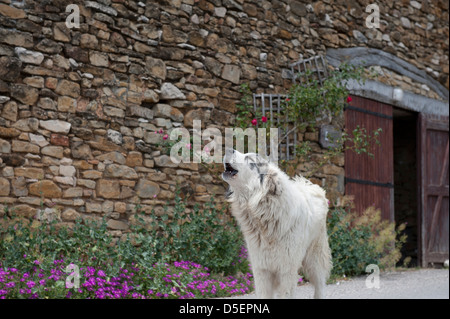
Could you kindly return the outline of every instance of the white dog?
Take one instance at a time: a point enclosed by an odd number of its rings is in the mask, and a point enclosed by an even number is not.
[[[246,241],[254,277],[256,294],[258,298],[273,298],[276,292],[283,298],[292,298],[299,277],[298,270],[302,270],[315,288],[314,298],[321,298],[332,266],[326,227],[326,219],[328,208],[328,203],[323,189],[302,177],[296,177],[292,180],[274,164],[267,161],[255,153],[243,154],[231,149],[227,149],[224,159],[225,172],[221,176],[230,186],[226,196],[231,205],[232,214],[237,220]]]

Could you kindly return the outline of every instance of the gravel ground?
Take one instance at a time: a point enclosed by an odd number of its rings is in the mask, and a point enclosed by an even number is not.
[[[325,292],[325,297],[329,299],[449,299],[449,269],[421,269],[419,270],[406,270],[390,272],[382,272],[380,275],[380,288],[367,288],[365,283],[367,276],[357,277],[327,285]],[[312,298],[314,289],[310,283],[296,287],[295,298],[300,299],[308,299]],[[245,299],[256,298],[255,294],[244,295],[234,298],[238,299]]]

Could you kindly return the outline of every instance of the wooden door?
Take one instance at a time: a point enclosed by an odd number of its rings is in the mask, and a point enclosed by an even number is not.
[[[449,118],[444,116],[439,116],[420,114],[418,124],[418,131],[420,135],[418,139],[419,179],[419,215],[420,219],[419,228],[419,256],[422,266],[425,267],[431,262],[440,263],[449,258],[449,174],[448,170],[449,162]]]
[[[356,212],[361,212],[371,205],[381,210],[382,217],[387,220],[394,221],[394,194],[393,190],[394,178],[393,144],[393,109],[391,105],[360,97],[352,96],[352,100],[346,108],[345,113],[345,119],[346,131],[350,134],[356,127],[365,128],[368,134],[369,134],[381,127],[382,131],[379,137],[380,145],[374,145],[369,151],[375,155],[371,157],[366,154],[358,154],[351,150],[345,150],[345,194],[354,196],[354,204]]]

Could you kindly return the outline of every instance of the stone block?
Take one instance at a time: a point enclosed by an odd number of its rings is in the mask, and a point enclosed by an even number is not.
[[[0,153],[10,153],[11,151],[11,144],[7,141],[0,138]]]
[[[52,133],[50,136],[50,143],[54,145],[67,147],[70,145],[68,137],[63,135]]]
[[[78,98],[80,95],[80,85],[77,83],[63,79],[58,82],[58,83],[56,87],[55,92],[60,95],[71,96],[69,97]]]
[[[53,157],[60,158],[60,159],[64,157],[64,151],[63,147],[59,146],[47,146],[43,148],[42,147],[41,152],[42,154],[47,155]]]
[[[157,195],[160,191],[160,188],[158,184],[148,180],[144,179],[139,179],[139,180],[135,188],[136,194],[141,198],[152,198]]]
[[[16,99],[24,104],[28,105],[32,105],[37,102],[38,98],[39,98],[39,94],[37,89],[23,84],[13,84],[10,86],[11,90],[11,97]]]
[[[44,58],[44,55],[40,52],[28,50],[22,47],[16,47],[15,49],[15,53],[22,62],[32,64],[39,65],[43,62]]]
[[[40,150],[39,146],[32,144],[28,142],[23,141],[13,140],[12,143],[12,151],[15,152],[24,153],[28,153],[39,154]]]
[[[118,199],[120,195],[120,185],[118,180],[117,180],[100,179],[97,183],[96,188],[96,193],[97,197],[101,197],[109,199]]]
[[[146,68],[148,73],[152,76],[160,79],[165,80],[167,73],[166,66],[163,60],[154,58],[147,56],[146,59]]]
[[[116,230],[126,230],[129,228],[128,224],[122,221],[111,219],[107,221],[107,224],[108,228]]]
[[[26,14],[24,10],[10,6],[6,4],[0,4],[0,15],[13,19],[22,19],[26,17]]]
[[[59,120],[42,120],[38,122],[40,126],[45,129],[55,133],[63,133],[65,134],[69,133],[71,126],[72,125],[68,122],[63,121]]]
[[[111,164],[106,166],[104,173],[104,177],[118,178],[131,179],[136,179],[139,177],[138,176],[135,170],[125,165]]]
[[[42,181],[36,182],[29,185],[29,193],[32,195],[38,196],[42,196],[45,198],[60,198],[62,194],[62,192],[60,188],[52,181],[48,180],[44,180]]]
[[[228,64],[223,67],[223,68],[221,76],[222,78],[231,82],[235,84],[239,84],[240,80],[241,70],[238,66],[229,64]]]
[[[0,196],[8,196],[10,192],[10,183],[9,183],[8,179],[1,177],[0,178]]]

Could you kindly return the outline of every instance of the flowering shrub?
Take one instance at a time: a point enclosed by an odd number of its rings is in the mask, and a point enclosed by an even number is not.
[[[106,221],[98,222],[78,219],[72,228],[57,228],[56,222],[40,222],[36,220],[30,221],[16,217],[13,212],[7,211],[0,223],[0,298],[200,298],[228,296],[245,293],[252,290],[252,281],[246,254],[241,235],[234,223],[225,220],[223,211],[217,209],[212,201],[202,208],[196,206],[191,214],[186,214],[186,207],[177,190],[174,211],[158,215],[153,212],[148,217],[143,213],[135,214],[135,223],[130,226],[132,232],[126,240],[120,240],[114,245],[114,239],[107,230]],[[66,279],[75,271],[65,268],[73,263],[80,271],[80,285],[76,288],[66,287]],[[151,223],[143,222],[144,216],[148,222],[150,216]]]
[[[26,298],[30,299],[43,298],[96,299],[150,299],[173,298],[179,299],[196,298],[221,297],[247,293],[253,289],[252,277],[250,273],[220,278],[211,274],[207,268],[191,261],[182,261],[171,263],[157,263],[148,269],[134,265],[122,268],[116,276],[111,276],[105,269],[88,266],[80,268],[79,284],[70,289],[67,281],[71,281],[70,274],[65,272],[67,262],[63,259],[53,260],[53,266],[47,269],[42,268],[37,261],[31,271],[25,272],[13,267],[7,268],[0,268],[0,299],[13,298]]]
[[[150,215],[152,221],[149,225],[145,224],[144,215],[137,214],[138,227],[143,230],[150,225],[150,238],[159,238],[146,246],[152,248],[153,256],[157,262],[161,260],[172,262],[179,260],[193,260],[217,272],[223,272],[229,274],[240,272],[245,273],[248,269],[246,262],[237,262],[239,252],[243,243],[242,235],[234,221],[229,220],[224,209],[217,209],[212,199],[201,209],[198,205],[194,206],[193,211],[187,215],[185,202],[180,196],[180,191],[176,190],[174,204],[170,219],[168,210],[160,216],[153,211]]]

